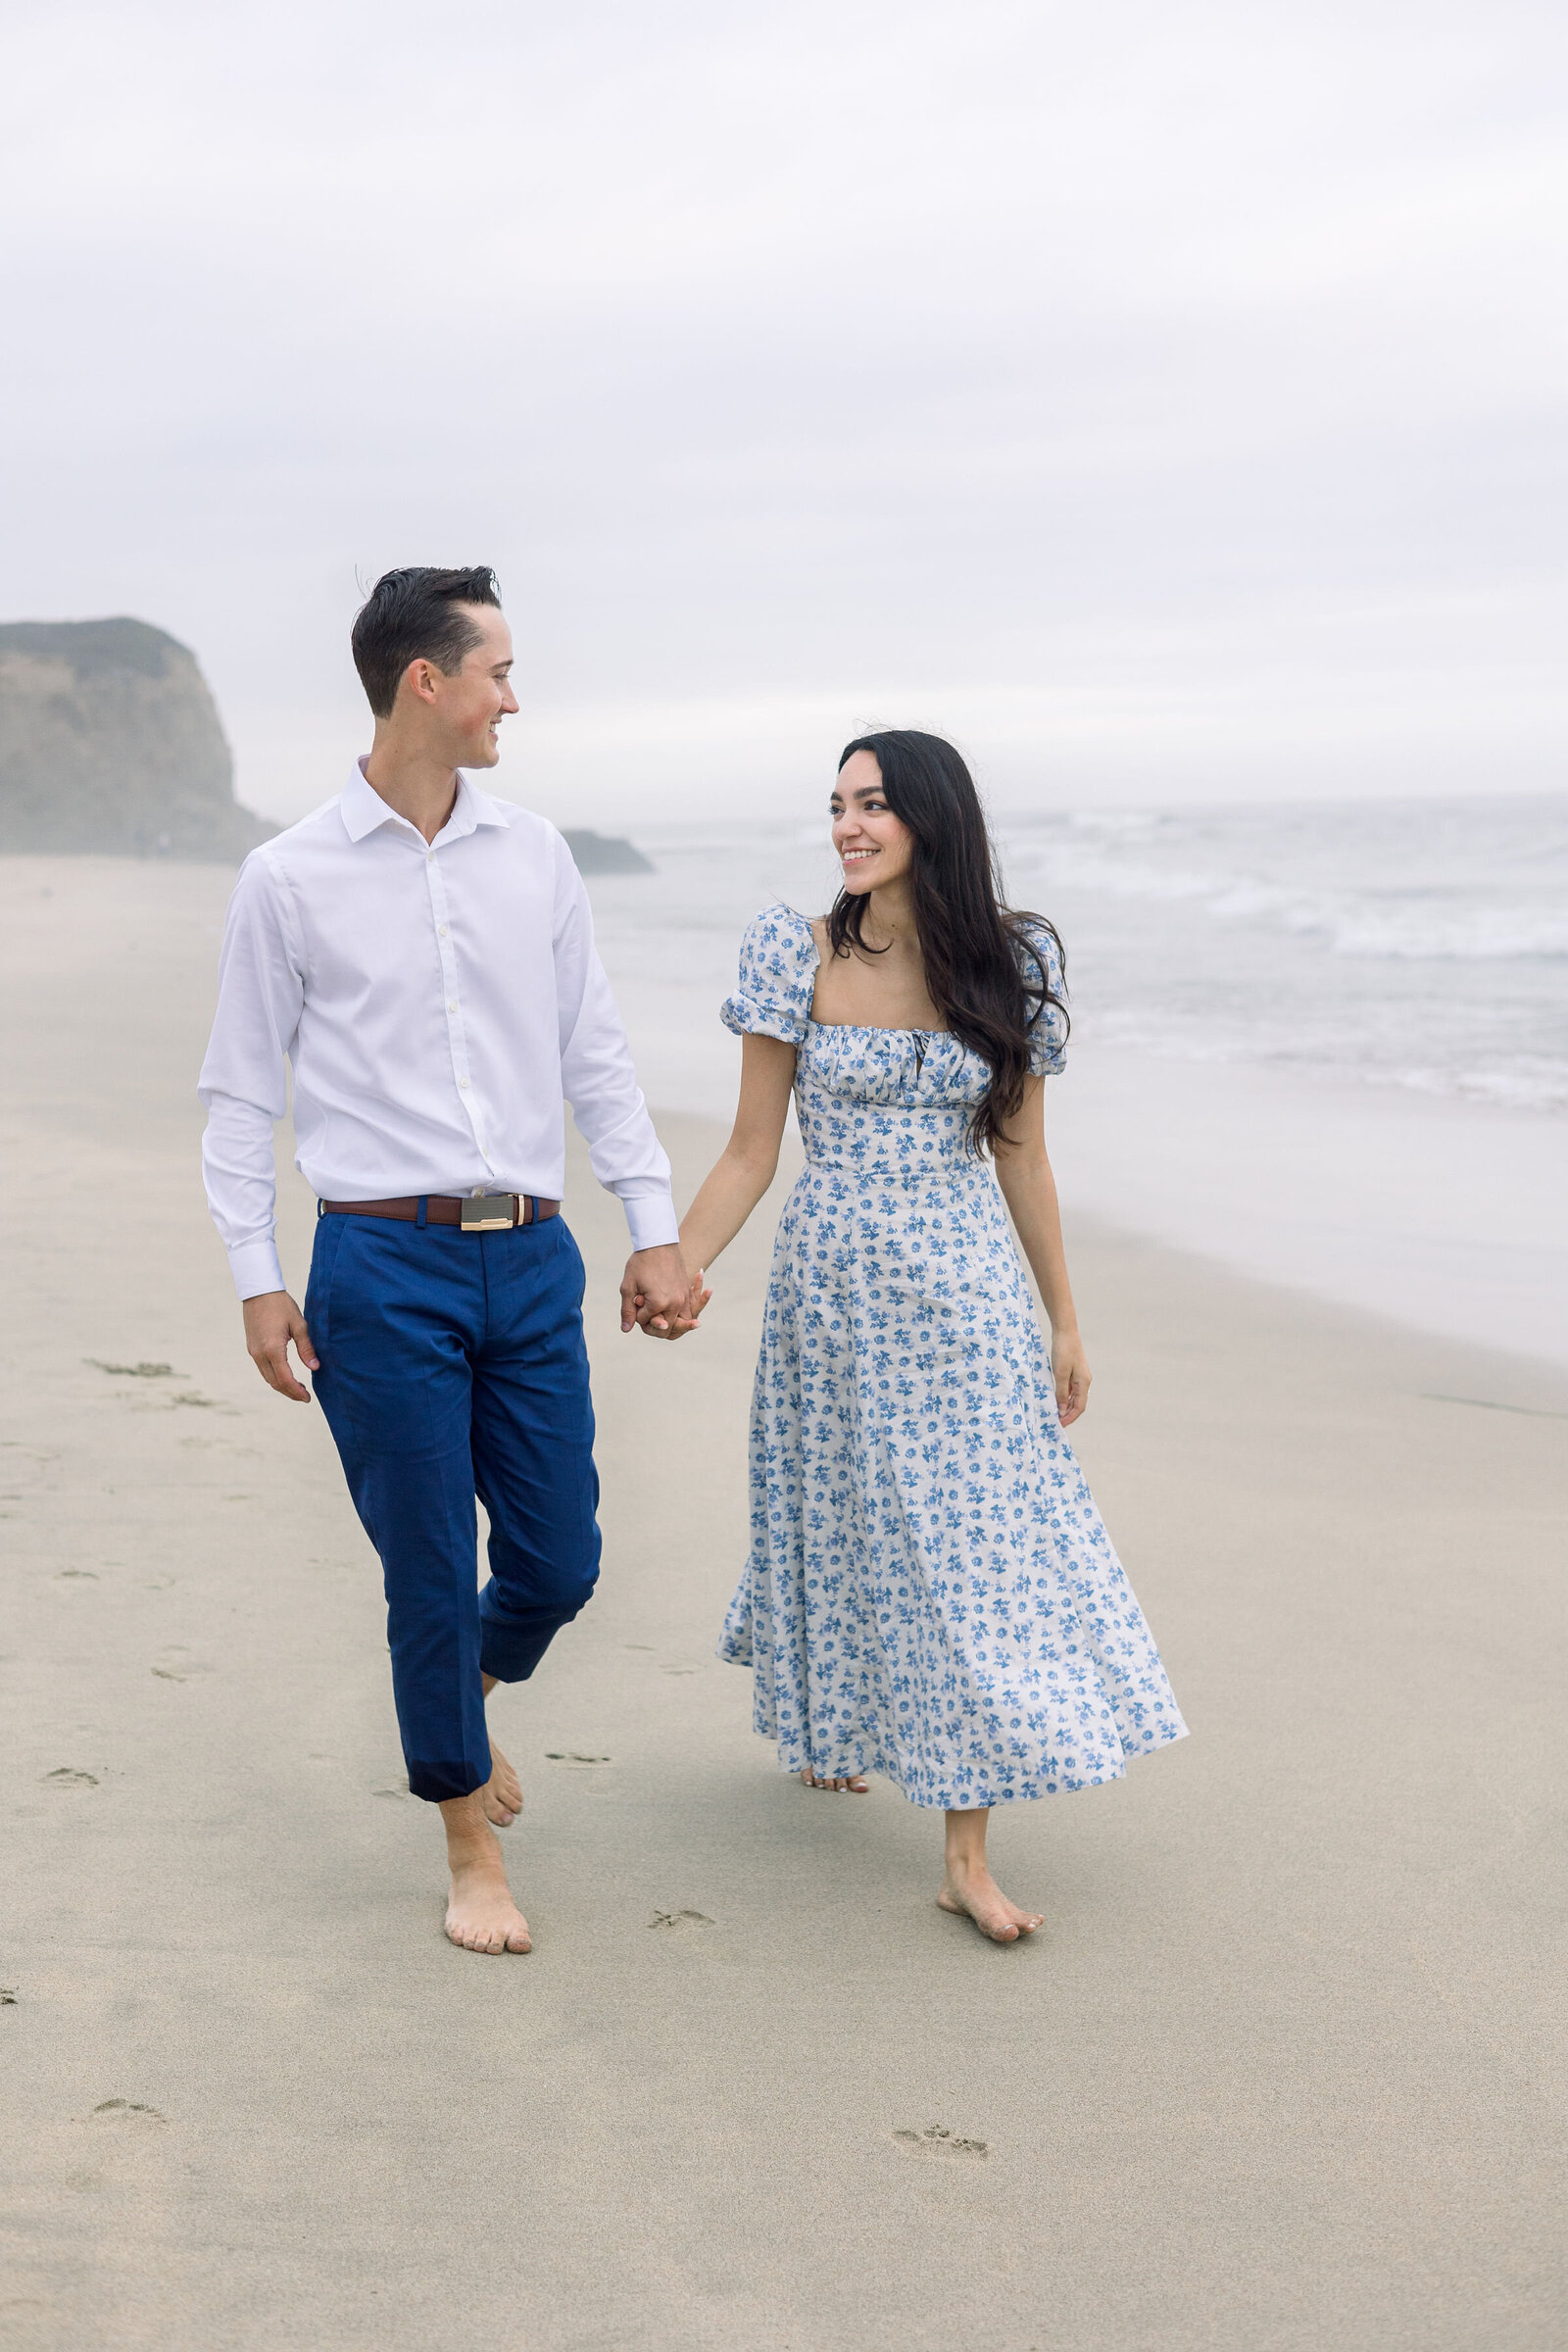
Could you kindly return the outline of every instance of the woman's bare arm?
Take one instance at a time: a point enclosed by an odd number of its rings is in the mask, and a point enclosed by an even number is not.
[[[796,1048],[773,1038],[750,1034],[744,1037],[740,1095],[732,1135],[681,1223],[680,1236],[685,1264],[694,1283],[736,1235],[770,1185],[777,1168],[779,1151],[795,1073]]]
[[[1085,1408],[1092,1377],[1083,1348],[1065,1260],[1056,1189],[1046,1149],[1044,1130],[1044,1078],[1030,1077],[1020,1109],[1008,1123],[996,1156],[996,1172],[1026,1257],[1037,1282],[1052,1327],[1051,1356],[1059,1417],[1064,1426],[1079,1418]]]

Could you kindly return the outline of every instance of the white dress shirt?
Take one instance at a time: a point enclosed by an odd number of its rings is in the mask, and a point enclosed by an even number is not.
[[[368,784],[360,764],[337,799],[250,854],[229,904],[216,1017],[199,1084],[208,1114],[202,1158],[209,1200],[241,1298],[285,1288],[275,1244],[272,1123],[286,1111],[284,1059],[293,1065],[296,1163],[318,1198],[343,1200],[516,1191],[558,1200],[564,1190],[564,1102],[569,1100],[598,1180],[621,1198],[635,1250],[677,1240],[668,1167],[635,1079],[623,1027],[594,946],[588,898],[563,837],[543,817],[489,796],[461,774],[452,815],[431,846]]]

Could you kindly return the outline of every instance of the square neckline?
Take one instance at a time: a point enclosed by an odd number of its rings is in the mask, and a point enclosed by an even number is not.
[[[862,1034],[931,1038],[952,1036],[954,1032],[948,1026],[926,1029],[901,1025],[818,1021],[808,1009],[805,1017],[807,1027],[824,1032],[847,1031]],[[790,909],[807,928],[812,955],[812,997],[814,1001],[815,975],[821,972],[822,959],[816,937],[814,919],[799,914],[797,909]]]

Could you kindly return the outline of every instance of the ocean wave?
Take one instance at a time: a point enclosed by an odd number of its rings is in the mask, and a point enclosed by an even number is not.
[[[1308,925],[1294,921],[1292,927],[1320,929],[1327,935],[1333,953],[1344,956],[1469,962],[1568,957],[1568,910],[1484,906],[1435,909],[1430,907],[1374,906],[1315,916]]]
[[[1298,936],[1318,938],[1333,955],[1372,958],[1450,960],[1464,962],[1568,957],[1568,903],[1522,894],[1519,899],[1461,900],[1455,892],[1420,888],[1401,895],[1393,890],[1307,890],[1255,875],[1147,862],[1073,846],[1034,850],[1013,861],[1020,880],[1137,901],[1192,905],[1220,919],[1275,925]]]
[[[1458,1098],[1497,1107],[1537,1112],[1568,1110],[1568,1064],[1544,1063],[1536,1067],[1526,1066],[1489,1070],[1447,1070],[1425,1068],[1379,1073],[1410,1091]]]
[[[1195,1031],[1162,1023],[1130,1008],[1106,1008],[1082,1022],[1080,1030],[1082,1045],[1098,1043],[1142,1054],[1161,1061],[1198,1066],[1232,1065],[1298,1073],[1343,1085],[1385,1088],[1503,1109],[1552,1113],[1568,1112],[1568,1058],[1521,1054],[1491,1067],[1430,1061],[1401,1061],[1348,1048],[1334,1053],[1296,1035],[1244,1032],[1215,1025]]]

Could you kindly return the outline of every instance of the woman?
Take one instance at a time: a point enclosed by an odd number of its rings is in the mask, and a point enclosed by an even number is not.
[[[1061,1431],[1083,1413],[1091,1380],[1072,1302],[1043,1128],[1043,1078],[1061,1067],[1066,1030],[1059,942],[1050,923],[1003,908],[976,789],[957,752],[935,736],[895,730],[848,746],[830,806],[843,888],[829,915],[814,922],[775,905],[749,926],[724,1022],[745,1040],[735,1131],[680,1229],[688,1268],[710,1267],[771,1183],[792,1089],[808,1162],[779,1223],[752,1416],[752,1555],[726,1623],[720,1655],[755,1668],[755,1722],[808,1788],[863,1793],[868,1770],[887,1774],[916,1805],[946,1811],[946,1873],[938,1901],[1001,1943],[1033,1933],[1043,1919],[1009,1902],[989,1873],[985,1833],[995,1804],[1119,1778],[1128,1757],[1181,1737],[1185,1730],[1153,1642]],[[1048,1363],[1008,1226],[1008,1211],[1052,1322]]]

